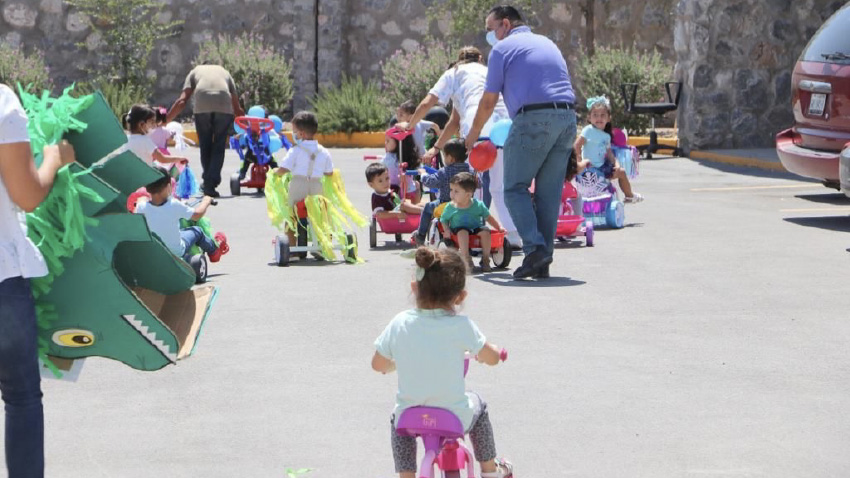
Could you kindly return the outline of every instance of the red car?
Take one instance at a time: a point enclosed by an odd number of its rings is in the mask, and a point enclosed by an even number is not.
[[[783,166],[792,173],[821,180],[828,186],[838,188],[840,183],[839,160],[843,150],[850,150],[850,4],[847,4],[831,16],[815,34],[797,61],[792,77],[792,104],[795,122],[793,127],[778,134],[776,138],[776,149]],[[844,153],[850,161],[850,153]],[[847,180],[850,189],[850,175]]]

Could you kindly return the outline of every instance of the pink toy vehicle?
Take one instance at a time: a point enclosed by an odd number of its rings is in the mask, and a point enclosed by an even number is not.
[[[565,241],[578,236],[584,236],[588,247],[594,246],[594,233],[593,222],[587,219],[581,214],[575,214],[575,209],[580,207],[573,204],[580,204],[578,192],[571,182],[566,182],[562,191],[561,200],[561,216],[559,214],[556,232],[556,237],[561,241]]]
[[[391,217],[377,218],[373,212],[369,231],[370,243],[370,248],[377,248],[377,236],[378,232],[395,235],[395,242],[399,243],[403,241],[402,235],[416,231],[419,225],[420,220],[420,216],[415,214],[406,214],[403,219]],[[408,181],[414,180],[405,172],[400,179],[400,190],[406,190]],[[368,161],[380,160],[380,156],[368,155],[363,158]]]
[[[395,430],[399,435],[406,436],[421,437],[426,452],[419,467],[419,478],[433,478],[435,463],[445,478],[460,478],[465,468],[467,478],[475,478],[473,454],[464,443],[464,429],[460,419],[448,410],[439,408],[419,406],[406,409],[400,416]],[[464,366],[464,376],[467,372],[469,364],[469,354],[467,354]],[[503,349],[499,357],[504,362],[507,358],[507,351]]]

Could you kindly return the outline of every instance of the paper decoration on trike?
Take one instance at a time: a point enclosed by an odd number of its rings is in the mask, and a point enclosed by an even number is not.
[[[591,167],[580,173],[576,180],[576,186],[582,200],[582,215],[591,222],[594,227],[608,227],[618,229],[624,227],[624,204],[619,199],[616,189],[610,181],[604,176],[603,171],[597,168]]]
[[[287,266],[292,255],[297,255],[303,259],[309,253],[313,253],[323,260],[335,260],[337,251],[341,251],[345,262],[356,263],[361,261],[357,255],[357,243],[353,228],[365,226],[368,222],[364,216],[359,213],[347,197],[341,175],[339,170],[334,170],[333,175],[321,177],[323,193],[319,195],[310,195],[303,202],[306,212],[306,218],[299,217],[297,207],[289,204],[289,184],[292,177],[291,172],[281,176],[274,174],[268,174],[265,190],[269,217],[273,225],[284,232],[292,232],[296,237],[296,244],[290,244],[287,235],[277,235],[273,242],[276,265]]]
[[[48,197],[34,212],[27,215],[28,235],[40,249],[48,265],[49,275],[32,280],[38,318],[39,356],[46,374],[61,378],[66,370],[79,370],[79,359],[94,356],[112,358],[140,370],[157,370],[191,354],[217,293],[215,286],[192,288],[196,275],[183,260],[173,255],[166,246],[149,231],[144,217],[128,213],[126,209],[130,193],[158,178],[158,173],[125,148],[127,137],[100,93],[79,98],[71,97],[69,88],[58,98],[52,98],[46,93],[39,97],[19,91],[28,116],[30,137],[37,164],[42,160],[40,152],[45,144],[53,144],[65,137],[74,146],[77,162],[60,170]]]

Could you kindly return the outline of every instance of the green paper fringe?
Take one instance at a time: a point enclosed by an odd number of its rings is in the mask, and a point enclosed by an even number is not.
[[[90,169],[73,173],[69,164],[58,171],[52,188],[46,199],[33,212],[26,215],[28,236],[42,253],[49,271],[46,276],[31,280],[37,315],[37,326],[45,332],[58,317],[55,306],[45,300],[55,279],[64,272],[64,261],[83,248],[88,238],[85,228],[97,225],[97,220],[84,216],[81,199],[101,203],[105,200],[93,190],[80,184],[78,177],[92,173]],[[27,93],[18,85],[20,98],[28,117],[28,131],[33,152],[40,157],[45,146],[59,143],[67,131],[83,131],[88,126],[73,117],[91,105],[94,99],[93,95],[77,98],[70,96],[73,86],[67,88],[59,98],[51,98],[46,91],[40,97]],[[63,375],[47,356],[49,342],[43,337],[38,337],[38,354],[43,363],[59,378]]]
[[[340,172],[336,169],[331,177],[322,177],[323,196],[310,196],[304,200],[308,218],[314,234],[314,240],[320,248],[322,256],[329,260],[336,259],[336,254],[333,248],[333,240],[335,236],[346,251],[356,247],[356,243],[348,241],[347,230],[351,230],[354,225],[362,227],[368,223],[367,219],[358,212],[347,197]],[[289,206],[289,185],[292,175],[288,173],[282,176],[271,174],[267,175],[265,190],[268,214],[274,227],[286,231],[293,231],[297,236],[297,208]],[[349,256],[344,253],[343,257],[351,263]]]

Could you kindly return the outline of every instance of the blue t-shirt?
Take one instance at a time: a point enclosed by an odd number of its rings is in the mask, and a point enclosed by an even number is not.
[[[376,350],[382,356],[395,361],[398,379],[395,413],[397,418],[405,409],[416,406],[426,406],[450,409],[461,421],[466,431],[470,428],[474,413],[473,404],[465,392],[464,371],[464,353],[478,354],[486,342],[486,338],[468,317],[454,314],[442,309],[411,309],[398,314],[375,341]]]
[[[532,33],[528,26],[520,26],[511,30],[508,36],[496,44],[489,55],[487,80],[485,88],[486,92],[502,94],[511,118],[515,117],[519,109],[524,105],[552,102],[566,102],[574,105],[575,98],[566,61],[555,43],[545,36]]]
[[[604,131],[591,125],[586,125],[581,132],[581,137],[585,138],[585,143],[582,149],[582,159],[588,159],[593,167],[600,168],[605,164],[607,152],[611,145],[611,136]]]
[[[461,228],[472,230],[483,227],[490,214],[489,210],[482,201],[473,198],[469,207],[465,208],[458,208],[452,203],[447,204],[440,218],[441,222],[449,227],[449,229],[454,230]]]

